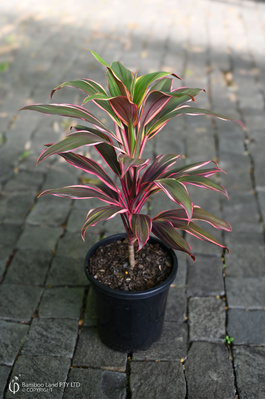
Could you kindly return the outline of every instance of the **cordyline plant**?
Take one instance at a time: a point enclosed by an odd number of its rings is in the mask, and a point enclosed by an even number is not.
[[[57,189],[44,190],[39,196],[48,194],[75,199],[84,199],[97,198],[106,204],[89,210],[80,234],[84,240],[86,229],[120,214],[128,237],[129,256],[130,268],[135,266],[134,241],[138,241],[138,251],[148,242],[151,232],[172,248],[186,252],[195,260],[190,247],[178,230],[186,232],[196,237],[224,248],[227,248],[194,222],[198,220],[203,221],[220,230],[231,231],[229,223],[208,213],[198,206],[194,205],[189,196],[187,186],[192,185],[217,191],[228,197],[226,189],[211,180],[211,176],[218,172],[223,172],[214,161],[209,160],[188,165],[175,165],[181,156],[174,154],[159,155],[152,161],[142,156],[146,143],[162,130],[170,119],[182,115],[198,115],[207,114],[226,120],[231,119],[201,108],[195,108],[189,104],[195,102],[195,98],[203,89],[180,87],[174,90],[173,85],[174,78],[181,79],[175,74],[168,72],[153,72],[139,77],[126,68],[118,61],[109,65],[96,52],[91,51],[96,60],[108,68],[106,73],[109,95],[101,85],[90,79],[84,79],[66,82],[55,88],[51,94],[65,86],[69,86],[81,89],[86,95],[82,106],[70,104],[37,104],[24,106],[22,110],[34,110],[46,114],[55,114],[83,120],[91,126],[76,125],[73,132],[55,144],[47,144],[39,158],[37,164],[51,155],[58,154],[73,166],[97,177],[91,183],[69,186]],[[173,209],[163,211],[153,217],[142,212],[143,207],[149,198],[159,192],[163,192],[176,204]],[[113,173],[117,176],[120,182],[119,187],[105,171],[100,164],[85,156],[72,152],[83,146],[93,146]],[[83,106],[91,101],[107,113],[114,123],[114,130],[109,129]]]

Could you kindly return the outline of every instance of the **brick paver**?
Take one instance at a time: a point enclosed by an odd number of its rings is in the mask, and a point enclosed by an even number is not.
[[[264,398],[264,103],[264,2],[257,0],[177,0],[58,1],[10,0],[0,4],[0,398]],[[80,237],[80,229],[87,212],[87,202],[45,197],[37,199],[39,192],[45,189],[78,183],[80,174],[52,157],[35,167],[36,161],[45,143],[55,142],[67,132],[73,120],[17,111],[29,102],[49,102],[50,90],[67,80],[89,77],[105,85],[102,68],[88,52],[88,48],[93,49],[109,62],[118,59],[133,71],[140,66],[140,74],[162,69],[175,72],[184,79],[182,85],[206,88],[207,93],[199,96],[198,105],[244,121],[246,128],[244,132],[237,124],[200,117],[179,118],[168,123],[166,131],[147,144],[147,153],[151,156],[163,153],[181,153],[189,163],[214,158],[225,171],[219,178],[229,191],[229,201],[209,192],[191,187],[192,198],[195,191],[197,204],[230,222],[234,232],[216,235],[230,247],[230,253],[224,257],[220,249],[192,238],[190,243],[198,259],[193,265],[184,254],[180,254],[178,275],[170,292],[162,338],[148,350],[134,354],[118,353],[108,349],[99,341],[96,331],[92,297],[83,270],[83,264],[86,252],[103,234],[108,235],[124,230],[118,218],[87,231],[85,244]],[[80,91],[65,88],[55,94],[54,102],[81,102]],[[168,206],[165,197],[160,195],[150,203],[153,214]],[[226,334],[235,339],[229,346],[223,342]]]

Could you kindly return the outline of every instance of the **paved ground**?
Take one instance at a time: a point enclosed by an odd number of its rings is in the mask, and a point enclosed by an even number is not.
[[[66,1],[1,0],[0,7],[0,257],[0,397],[15,398],[264,398],[264,100],[264,2],[257,0],[130,0]],[[197,203],[228,220],[232,224],[233,232],[222,237],[231,250],[224,261],[220,249],[197,240],[190,240],[198,261],[192,265],[182,253],[179,257],[179,272],[174,286],[170,291],[163,337],[151,349],[131,355],[111,351],[100,343],[97,336],[89,286],[83,272],[83,262],[87,249],[98,240],[100,233],[107,235],[122,230],[118,220],[90,230],[84,244],[79,234],[89,203],[46,197],[37,200],[38,193],[45,188],[58,187],[78,182],[78,173],[52,157],[35,168],[35,162],[45,143],[57,140],[73,121],[26,112],[19,113],[18,109],[29,102],[48,102],[50,90],[66,80],[88,77],[104,83],[103,71],[87,51],[93,49],[109,62],[119,59],[134,70],[139,65],[141,74],[160,69],[172,71],[183,77],[185,85],[205,88],[208,94],[199,97],[198,104],[244,121],[247,128],[244,133],[237,124],[211,120],[201,117],[180,118],[168,125],[165,135],[159,137],[148,150],[154,155],[167,152],[184,154],[188,162],[215,158],[227,173],[219,178],[229,191],[230,200],[198,190]],[[55,102],[80,102],[80,91],[65,89],[55,94]],[[153,213],[166,206],[164,196],[151,203]],[[223,341],[227,335],[234,339],[229,347]]]

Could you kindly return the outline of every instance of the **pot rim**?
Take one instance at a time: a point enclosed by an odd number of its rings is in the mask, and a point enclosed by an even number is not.
[[[121,298],[125,299],[126,298],[131,300],[134,299],[139,300],[162,292],[168,289],[173,281],[175,279],[178,267],[178,261],[177,257],[175,253],[171,248],[156,237],[150,236],[149,242],[159,243],[162,247],[168,251],[172,259],[172,270],[170,274],[166,280],[158,285],[152,288],[141,291],[122,291],[108,287],[93,277],[88,268],[89,262],[89,258],[94,254],[97,249],[103,245],[111,243],[117,240],[126,238],[128,234],[124,233],[120,234],[112,235],[100,240],[92,246],[89,250],[86,255],[85,262],[85,272],[88,279],[98,290],[103,291],[111,297]]]

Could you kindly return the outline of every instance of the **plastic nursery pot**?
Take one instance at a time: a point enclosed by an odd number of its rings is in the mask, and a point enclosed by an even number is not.
[[[149,243],[158,243],[169,252],[173,265],[171,274],[164,282],[153,288],[147,290],[136,292],[130,292],[115,290],[101,283],[93,277],[89,270],[90,257],[94,254],[98,247],[126,238],[126,234],[118,234],[106,238],[98,242],[88,251],[85,261],[85,271],[93,290],[95,302],[95,307],[98,323],[98,331],[100,338],[104,344],[113,349],[118,351],[129,352],[146,349],[159,338],[162,332],[166,305],[169,288],[176,276],[178,265],[178,261],[174,251],[155,237],[150,237]]]

